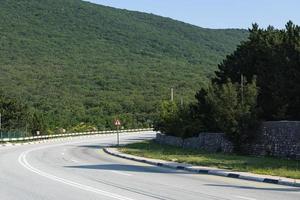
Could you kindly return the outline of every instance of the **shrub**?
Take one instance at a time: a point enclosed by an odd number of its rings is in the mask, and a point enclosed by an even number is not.
[[[183,106],[185,105],[178,106],[175,102],[169,101],[163,101],[161,105],[161,107],[159,117],[154,126],[155,130],[160,131],[165,134],[168,135],[184,138],[192,137],[198,135],[200,130],[199,127],[202,124],[196,119],[195,119],[192,111],[190,106]]]
[[[223,131],[229,139],[233,142],[236,152],[240,152],[243,144],[251,142],[255,137],[256,129],[258,125],[257,112],[257,98],[258,90],[255,79],[248,83],[243,83],[240,85],[236,83],[232,83],[229,79],[226,83],[220,85],[214,84],[206,91],[203,90],[198,93],[198,103],[194,107],[204,125],[208,125],[209,126],[204,128],[209,131]]]

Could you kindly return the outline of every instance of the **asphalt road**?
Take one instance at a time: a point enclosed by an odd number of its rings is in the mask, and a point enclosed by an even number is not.
[[[0,200],[97,200],[113,200],[117,199],[122,200],[300,200],[300,189],[298,188],[242,180],[217,176],[196,174],[153,166],[113,157],[104,153],[100,148],[113,144],[116,140],[116,136],[94,136],[89,138],[79,138],[63,141],[54,141],[41,144],[29,145],[10,147],[0,147]],[[120,135],[122,143],[127,143],[154,137],[154,132],[148,132],[146,133]]]

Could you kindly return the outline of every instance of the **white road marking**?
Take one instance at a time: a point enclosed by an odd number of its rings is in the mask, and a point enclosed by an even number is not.
[[[132,176],[132,174],[124,173],[125,172],[114,171],[110,171],[110,172],[121,175],[128,176]]]
[[[72,162],[78,163],[80,162],[74,159],[71,159]]]
[[[235,197],[246,200],[258,200],[254,198],[252,198],[241,196],[235,196]]]
[[[95,188],[87,185],[85,185],[75,182],[47,173],[35,168],[29,164],[26,158],[27,154],[33,151],[34,151],[47,148],[50,147],[57,146],[61,146],[65,144],[60,144],[58,145],[54,145],[41,147],[29,150],[24,152],[19,156],[18,161],[22,166],[32,172],[49,179],[71,186],[75,187],[75,188],[83,190],[112,198],[120,200],[135,200],[133,199],[120,195]],[[75,142],[72,144],[77,143],[81,143],[79,142]]]

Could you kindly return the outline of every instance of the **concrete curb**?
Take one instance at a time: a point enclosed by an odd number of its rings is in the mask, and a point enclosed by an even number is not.
[[[288,186],[299,187],[300,187],[300,181],[295,181],[292,179],[272,177],[267,177],[262,175],[258,175],[249,173],[240,172],[236,172],[225,170],[219,169],[215,169],[204,167],[200,167],[184,164],[173,162],[169,162],[161,160],[151,159],[131,155],[127,154],[121,153],[115,148],[103,148],[104,152],[110,155],[112,155],[121,158],[144,163],[161,167],[187,171],[200,174],[207,174],[220,176],[225,177],[234,178],[252,181],[268,183]]]

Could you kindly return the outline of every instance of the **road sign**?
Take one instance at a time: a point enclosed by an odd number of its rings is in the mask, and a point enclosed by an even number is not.
[[[121,126],[121,123],[119,119],[117,119],[114,121],[114,125],[117,126]]]

